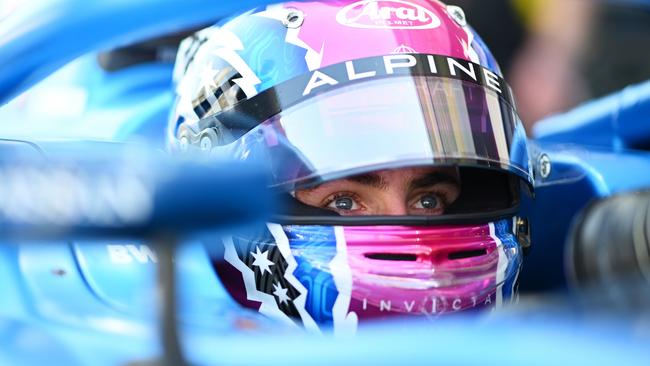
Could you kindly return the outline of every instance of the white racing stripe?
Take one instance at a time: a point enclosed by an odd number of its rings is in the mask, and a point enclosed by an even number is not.
[[[338,336],[354,335],[358,326],[358,317],[356,313],[349,311],[352,292],[352,273],[347,256],[347,245],[345,239],[343,227],[334,227],[335,233],[337,249],[337,253],[329,265],[338,293],[333,309],[334,333]]]
[[[497,246],[498,256],[499,254],[496,272],[496,283],[497,287],[496,294],[496,300],[495,307],[498,308],[502,307],[503,301],[503,289],[505,274],[507,270],[508,266],[508,261],[504,251],[503,243],[498,237],[495,232],[495,224],[490,222],[489,226],[490,236],[494,239]]]

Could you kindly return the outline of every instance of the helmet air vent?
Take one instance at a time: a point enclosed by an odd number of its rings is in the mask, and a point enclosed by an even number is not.
[[[388,253],[365,253],[365,257],[369,259],[387,261],[417,261],[417,255],[415,254]]]
[[[487,254],[487,250],[485,249],[479,249],[475,250],[469,250],[453,252],[448,254],[448,259],[451,260],[456,260],[465,259],[483,256]]]

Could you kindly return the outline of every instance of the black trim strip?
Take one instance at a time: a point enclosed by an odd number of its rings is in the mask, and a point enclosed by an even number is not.
[[[322,226],[417,226],[451,225],[478,224],[486,224],[492,222],[511,218],[517,215],[520,209],[519,204],[510,208],[486,213],[458,214],[435,216],[303,216],[279,214],[274,215],[270,218],[270,222],[285,225]]]

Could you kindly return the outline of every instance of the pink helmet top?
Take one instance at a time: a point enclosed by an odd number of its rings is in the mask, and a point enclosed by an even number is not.
[[[310,69],[321,67],[356,59],[393,53],[415,53],[444,55],[475,62],[500,74],[498,66],[473,30],[465,24],[464,13],[457,7],[449,7],[436,0],[342,0],[324,3],[320,2],[294,2],[283,4],[284,9],[294,8],[304,15],[304,20],[296,37],[311,49],[312,57]]]

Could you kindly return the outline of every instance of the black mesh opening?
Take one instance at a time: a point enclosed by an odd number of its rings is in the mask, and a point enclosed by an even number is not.
[[[487,254],[487,250],[485,249],[477,249],[479,250],[474,250],[462,251],[454,252],[449,254],[448,257],[449,260],[456,260],[465,259],[483,256]]]
[[[364,257],[375,260],[392,261],[417,261],[417,255],[413,254],[388,253],[387,253],[367,253]]]

